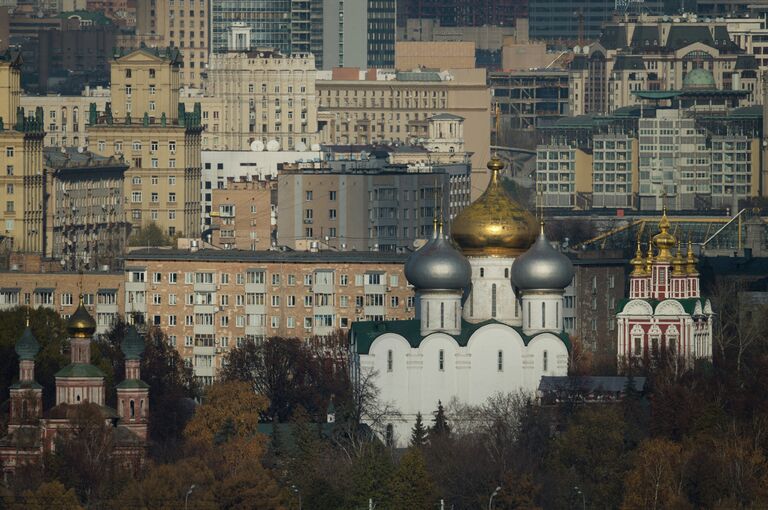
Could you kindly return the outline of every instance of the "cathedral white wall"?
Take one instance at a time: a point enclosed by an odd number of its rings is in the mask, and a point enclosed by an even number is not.
[[[492,319],[514,326],[522,325],[518,302],[511,283],[511,269],[515,258],[501,257],[469,257],[469,261],[472,269],[472,288],[464,305],[463,314],[466,321],[477,323]],[[496,289],[496,298],[493,300],[493,292],[494,284]]]
[[[423,339],[418,348],[412,348],[403,337],[390,333],[383,334],[374,341],[368,355],[360,355],[361,373],[376,371],[375,383],[380,391],[380,400],[392,405],[400,414],[391,418],[396,444],[406,447],[417,412],[421,412],[425,425],[432,423],[432,415],[440,400],[445,404],[454,399],[466,404],[479,405],[498,392],[507,393],[522,391],[534,395],[542,375],[567,376],[568,351],[561,339],[550,333],[538,334],[526,347],[520,334],[509,326],[494,323],[484,326],[473,333],[466,347],[460,347],[451,336],[443,333],[434,333]],[[498,355],[502,351],[502,365],[500,371]],[[440,362],[441,350],[443,358],[442,370]],[[391,350],[392,366],[388,361]]]
[[[562,292],[545,294],[540,292],[525,293],[522,298],[523,318],[523,332],[527,334],[543,331],[548,331],[556,333],[562,330],[563,296]]]
[[[418,295],[418,306],[422,337],[437,331],[444,331],[453,334],[458,334],[461,329],[461,303],[462,291],[421,291]]]

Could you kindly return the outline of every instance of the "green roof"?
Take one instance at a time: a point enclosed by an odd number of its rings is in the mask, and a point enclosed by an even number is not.
[[[73,363],[59,370],[55,375],[56,378],[71,377],[97,377],[104,378],[105,374],[100,369],[93,365],[89,364]]]
[[[369,354],[370,348],[375,339],[386,333],[392,333],[397,334],[406,339],[412,348],[417,348],[425,337],[420,334],[420,321],[416,319],[409,320],[389,321],[363,321],[353,323],[351,328],[356,341],[356,353],[361,354]],[[462,325],[461,332],[457,335],[450,335],[460,347],[465,347],[475,331],[489,324],[502,324],[515,330],[521,336],[526,347],[534,337],[544,333],[539,333],[532,335],[523,334],[522,328],[508,325],[492,319],[478,323],[471,323],[462,319]],[[562,331],[555,335],[563,341],[570,352],[571,346],[570,340],[566,332]]]
[[[20,360],[34,360],[35,357],[39,350],[39,345],[29,326],[26,326],[21,337],[16,343],[15,350]]]
[[[685,299],[669,298],[679,302],[687,314],[692,315],[695,309],[696,304],[699,302],[703,310],[706,301],[702,298],[689,298]],[[616,309],[621,312],[629,301],[644,301],[651,305],[651,307],[655,310],[657,305],[663,301],[655,299],[645,299],[637,298],[633,299],[627,298],[623,298],[618,303]]]
[[[150,386],[145,382],[141,380],[133,379],[129,379],[123,381],[116,385],[116,389],[148,389]]]
[[[124,338],[122,342],[121,347],[126,359],[130,359],[134,360],[139,359],[145,348],[144,338],[140,336],[135,326],[131,325],[127,329]]]
[[[44,388],[40,384],[35,381],[20,381],[11,385],[9,389],[22,389],[27,390],[40,389]]]

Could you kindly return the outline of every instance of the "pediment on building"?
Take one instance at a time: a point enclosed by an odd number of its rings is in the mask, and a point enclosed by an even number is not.
[[[653,315],[653,309],[650,303],[643,300],[630,300],[625,304],[623,309],[617,314],[621,316],[632,315],[649,316]]]

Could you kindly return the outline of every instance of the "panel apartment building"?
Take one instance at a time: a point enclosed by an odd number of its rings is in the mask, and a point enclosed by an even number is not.
[[[395,320],[413,318],[413,291],[404,277],[403,267],[407,254],[357,251],[266,251],[210,250],[191,251],[150,249],[134,251],[126,256],[125,312],[129,320],[137,314],[150,324],[161,327],[168,335],[169,339],[203,382],[210,383],[215,376],[228,349],[248,341],[259,341],[272,336],[310,338],[316,335],[326,335],[338,329],[346,331],[354,320]]]

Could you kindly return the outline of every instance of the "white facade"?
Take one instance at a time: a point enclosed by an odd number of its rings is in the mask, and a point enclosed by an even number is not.
[[[522,326],[520,302],[517,298],[510,282],[511,270],[514,259],[509,257],[469,257],[469,261],[472,269],[472,282],[467,299],[464,304],[463,315],[466,321],[475,323],[492,319],[513,326]]]
[[[367,354],[360,354],[359,370],[363,373],[378,372],[376,380],[382,402],[391,403],[401,414],[391,419],[394,444],[406,447],[418,412],[428,425],[439,401],[446,403],[455,398],[462,403],[479,405],[496,393],[524,391],[534,394],[542,376],[563,376],[567,374],[568,362],[568,350],[561,337],[551,333],[541,333],[529,338],[510,326],[495,322],[484,325],[473,331],[465,343],[447,334],[440,332],[429,334],[414,348],[402,334],[385,332],[374,340]]]

